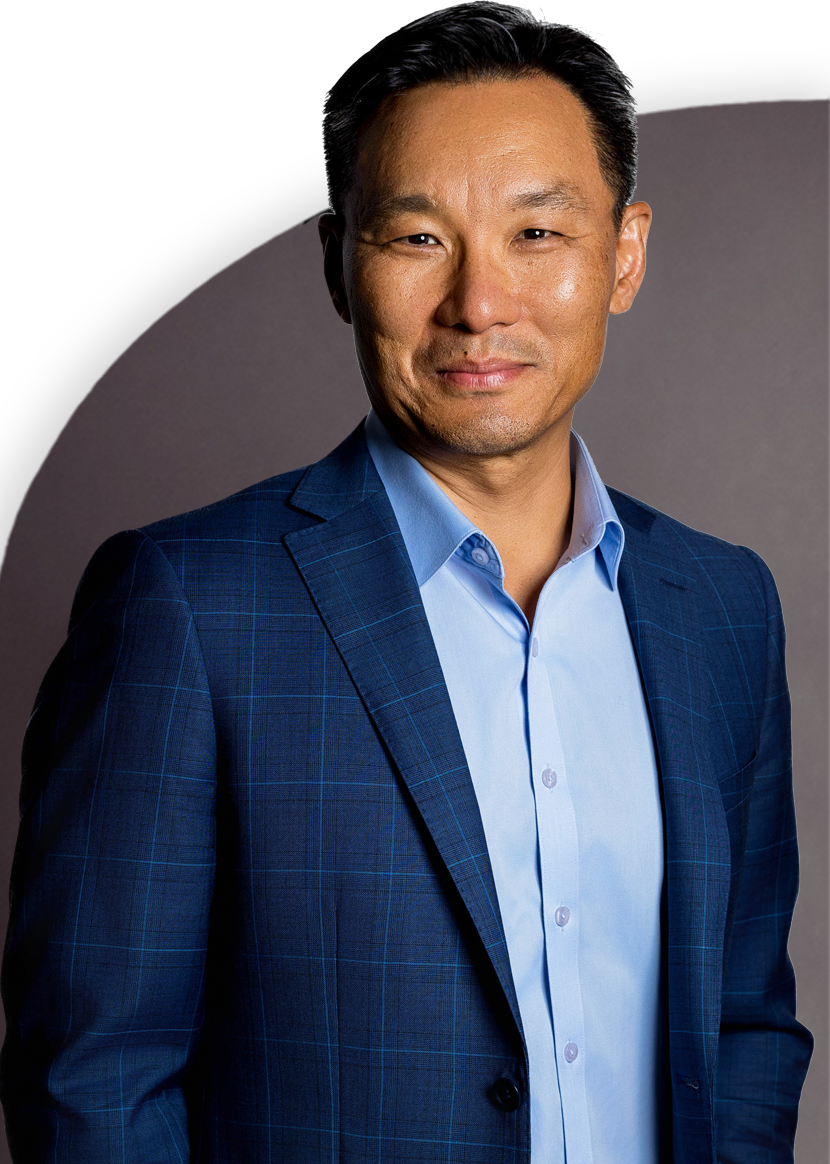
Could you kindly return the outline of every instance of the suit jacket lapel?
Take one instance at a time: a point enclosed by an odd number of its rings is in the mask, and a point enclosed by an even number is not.
[[[359,429],[339,449],[305,473],[290,503],[324,521],[286,536],[286,544],[467,909],[495,969],[519,1031],[521,1024],[490,863],[476,798],[430,629],[397,523]],[[709,759],[709,690],[695,578],[688,569],[688,556],[672,553],[669,542],[651,527],[657,519],[622,495],[611,491],[627,537],[618,579],[653,723],[663,791],[666,831],[668,1014],[674,1121],[685,1148],[682,1158],[698,1158],[687,1151],[694,1142],[703,1159],[712,1158],[713,1092],[719,1026],[723,937],[730,877],[729,838],[720,793]]]
[[[626,546],[620,566],[619,583],[652,719],[662,784],[666,830],[668,1021],[675,1132],[685,1144],[682,1159],[712,1159],[713,1096],[720,1014],[723,940],[730,880],[730,842],[720,791],[710,763],[709,726],[710,693],[697,586],[688,555],[672,554],[663,522],[615,491],[612,498],[625,528]],[[687,1154],[691,1143],[696,1141],[702,1155]]]
[[[496,972],[519,1031],[521,1024],[489,857],[475,793],[442,672],[417,585],[392,509],[359,430],[328,458],[307,470],[290,503],[327,521],[287,535],[284,540],[376,726],[381,735],[467,909]]]

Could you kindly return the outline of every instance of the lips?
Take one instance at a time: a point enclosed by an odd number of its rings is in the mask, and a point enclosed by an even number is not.
[[[494,359],[480,362],[457,360],[438,370],[438,374],[445,380],[459,387],[478,390],[492,389],[501,387],[520,376],[531,365],[512,361]]]

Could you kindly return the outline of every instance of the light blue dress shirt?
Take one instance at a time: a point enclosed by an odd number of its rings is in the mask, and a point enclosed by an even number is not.
[[[660,906],[663,877],[663,829],[658,775],[647,707],[617,583],[624,531],[582,440],[574,433],[570,441],[575,510],[570,545],[540,593],[532,627],[503,586],[503,567],[496,547],[452,502],[424,468],[395,444],[373,412],[366,421],[366,441],[399,523],[420,590],[474,784],[493,871],[529,1057],[532,1164],[658,1164],[658,1058],[660,1031]]]

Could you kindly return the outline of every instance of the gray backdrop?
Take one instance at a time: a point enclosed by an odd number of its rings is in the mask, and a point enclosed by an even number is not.
[[[642,116],[640,197],[652,203],[655,215],[646,281],[631,314],[611,319],[607,354],[599,380],[577,411],[577,423],[605,480],[697,527],[755,548],[771,566],[781,592],[788,629],[788,664],[794,707],[795,784],[803,880],[790,946],[799,981],[799,1016],[816,1034],[816,1052],[804,1093],[796,1156],[800,1164],[827,1160],[828,696],[827,103],[791,102],[683,110]],[[352,350],[351,331],[334,315],[323,281],[313,218],[269,242],[210,280],[148,330],[103,377],[71,418],[27,494],[12,534],[0,581],[0,876],[7,876],[16,825],[20,741],[39,681],[63,638],[74,586],[96,545],[116,531],[215,500],[266,476],[318,459],[352,429],[368,408]]]

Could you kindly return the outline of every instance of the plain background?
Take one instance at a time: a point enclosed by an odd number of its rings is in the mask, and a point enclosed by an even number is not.
[[[816,1164],[827,1156],[827,809],[828,601],[827,102],[780,102],[719,106],[649,114],[640,118],[641,191],[660,211],[649,242],[649,272],[632,312],[611,320],[608,349],[598,381],[577,410],[577,423],[605,479],[704,529],[755,547],[771,565],[781,593],[788,627],[787,665],[794,705],[794,781],[803,876],[790,946],[799,981],[799,1015],[815,1033],[817,1046],[803,1098],[797,1149],[798,1164]],[[335,316],[323,280],[314,218],[254,250],[191,294],[139,338],[98,382],[68,423],[38,474],[16,521],[0,578],[0,768],[9,778],[0,782],[0,880],[4,879],[15,834],[20,742],[38,683],[64,636],[72,591],[94,548],[114,531],[209,502],[263,477],[319,458],[362,418],[367,403],[354,358],[351,331]],[[769,245],[768,204],[788,197],[786,247]],[[695,232],[696,208],[716,195],[719,212],[704,234]],[[775,268],[777,295],[770,295],[767,270]]]

